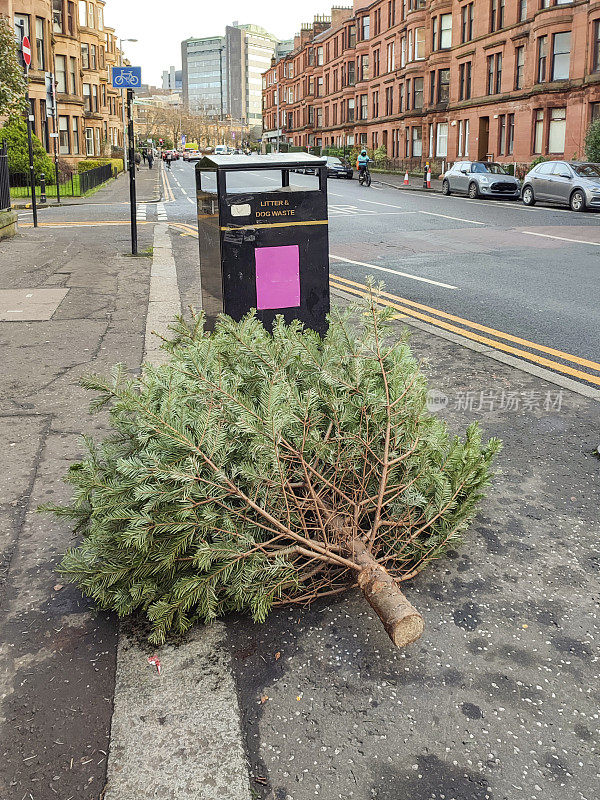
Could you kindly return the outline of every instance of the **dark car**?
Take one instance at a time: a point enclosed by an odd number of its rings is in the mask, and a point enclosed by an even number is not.
[[[518,199],[520,195],[520,184],[518,180],[507,172],[502,165],[494,162],[476,161],[457,161],[444,175],[442,185],[442,193],[446,195],[453,193],[464,193],[472,199],[482,196],[502,196],[514,199]]]
[[[351,179],[353,178],[353,170],[351,166],[348,162],[336,157],[329,157],[327,159],[327,177],[333,177]]]
[[[538,201],[556,203],[567,205],[574,211],[583,211],[587,209],[600,208],[600,165],[592,163],[557,161],[544,161],[535,166],[526,176],[523,183],[522,198],[525,205],[532,206]]]

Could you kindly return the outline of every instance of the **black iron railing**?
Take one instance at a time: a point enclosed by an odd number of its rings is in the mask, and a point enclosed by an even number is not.
[[[11,208],[10,185],[9,177],[8,160],[7,146],[5,142],[0,143],[0,211],[8,210]]]
[[[113,177],[113,168],[111,164],[106,164],[87,171],[80,174],[80,187],[81,195],[85,195],[89,191],[99,186],[109,180]]]

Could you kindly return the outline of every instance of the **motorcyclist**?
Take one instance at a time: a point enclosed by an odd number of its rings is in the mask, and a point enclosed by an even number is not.
[[[360,153],[357,158],[357,169],[359,173],[359,176],[363,174],[366,170],[370,161],[368,154],[366,149],[362,149]]]

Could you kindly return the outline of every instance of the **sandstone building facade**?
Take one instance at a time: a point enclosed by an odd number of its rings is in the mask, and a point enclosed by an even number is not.
[[[112,147],[123,147],[121,91],[111,88],[110,67],[119,64],[120,56],[115,30],[104,25],[105,0],[0,0],[0,15],[8,18],[17,30],[24,28],[32,46],[32,61],[29,73],[29,90],[34,123],[34,131],[50,154],[54,152],[53,132],[58,134],[57,143],[59,156],[73,163],[83,159],[109,155]],[[47,118],[45,72],[55,73],[58,111],[57,120]]]
[[[317,18],[297,35],[293,52],[273,64],[263,77],[263,139],[272,142],[278,138],[298,146],[383,146],[392,160],[420,163],[428,159],[448,160],[493,158],[501,162],[529,163],[538,156],[573,158],[582,157],[585,134],[590,121],[600,115],[600,2],[594,0],[431,0],[354,0],[353,9],[332,8],[331,17]]]

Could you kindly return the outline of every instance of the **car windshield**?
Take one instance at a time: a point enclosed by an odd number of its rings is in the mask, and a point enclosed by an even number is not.
[[[579,165],[571,165],[577,175],[582,177],[595,178],[600,178],[600,165],[594,164],[583,164]]]
[[[329,157],[327,162],[331,165],[341,165],[341,161],[339,158],[335,157]]]
[[[485,162],[476,162],[472,164],[472,172],[479,173],[488,173],[504,175],[508,174],[501,165],[497,163]]]

